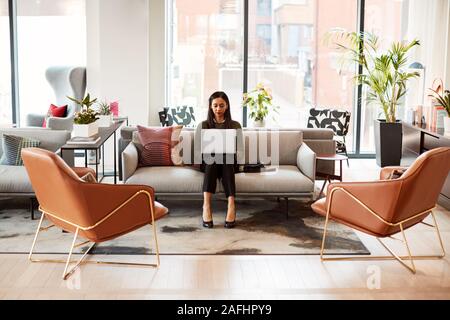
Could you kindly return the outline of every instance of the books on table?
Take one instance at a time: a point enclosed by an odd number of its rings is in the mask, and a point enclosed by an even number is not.
[[[434,105],[433,107],[433,111],[431,124],[431,128],[442,129],[444,128],[444,118],[448,116],[448,115],[444,107],[440,105]]]
[[[67,144],[82,145],[87,144],[92,145],[90,144],[95,144],[100,141],[100,137],[98,134],[90,137],[74,137],[67,141]]]

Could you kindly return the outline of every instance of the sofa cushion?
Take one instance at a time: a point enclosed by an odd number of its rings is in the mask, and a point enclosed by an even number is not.
[[[246,158],[251,159],[252,157],[248,153],[255,153],[257,147],[257,156],[258,162],[270,165],[296,165],[298,151],[303,142],[303,136],[302,131],[298,130],[283,131],[275,130],[263,131],[248,131],[244,132],[245,136],[253,139],[246,140]],[[257,136],[256,144],[254,137],[255,132]],[[272,148],[274,148],[274,152],[278,154],[272,154]],[[278,143],[279,148],[275,148]],[[248,150],[251,146],[252,146],[252,150]],[[266,154],[269,158],[265,157]]]
[[[237,193],[285,193],[308,193],[313,191],[314,187],[313,182],[302,174],[296,166],[280,166],[275,172],[253,173],[242,173],[236,174],[236,189]],[[128,184],[141,184],[148,185],[154,188],[157,193],[202,193],[204,175],[202,172],[190,167],[147,167],[137,169],[134,175],[125,182]],[[221,183],[217,183],[217,192],[223,192],[223,187]],[[183,183],[177,183],[173,181],[183,181]]]
[[[138,168],[134,174],[126,182],[126,184],[139,184],[148,185],[154,188],[157,193],[202,193],[204,174],[200,171],[188,166],[180,167],[174,166],[172,167],[146,167]]]
[[[313,192],[314,188],[314,183],[308,178],[302,174],[296,166],[283,165],[278,167],[276,171],[272,172],[252,173],[240,173],[235,175],[237,193],[281,193],[285,194],[294,193],[306,193]]]
[[[33,139],[40,141],[40,148],[54,152],[55,152],[70,139],[71,134],[69,131],[59,130],[53,130],[42,128],[12,128],[8,129],[4,128],[0,128],[0,138],[5,134],[13,135]],[[3,151],[2,147],[0,142],[0,155],[2,155]]]
[[[21,166],[12,166],[0,165],[0,193],[34,193],[27,173],[25,167]]]
[[[298,150],[299,150],[303,142],[303,133],[300,131],[280,131],[279,134],[279,165],[296,165],[297,161]]]
[[[23,166],[23,161],[21,155],[22,149],[34,147],[40,147],[40,141],[32,139],[20,137],[17,136],[4,134],[2,138],[2,146],[4,151],[2,156],[0,160],[0,165],[19,166]]]

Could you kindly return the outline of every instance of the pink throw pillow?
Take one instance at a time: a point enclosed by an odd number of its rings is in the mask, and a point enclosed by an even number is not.
[[[139,164],[141,166],[168,166],[179,165],[178,160],[173,161],[172,158],[173,151],[179,143],[179,139],[174,139],[173,140],[173,135],[178,135],[178,138],[181,131],[179,127],[148,128],[146,127],[138,126],[138,137],[143,147],[142,151],[140,155]]]

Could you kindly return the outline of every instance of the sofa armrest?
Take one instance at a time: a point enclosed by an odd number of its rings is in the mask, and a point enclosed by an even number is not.
[[[61,118],[55,117],[49,117],[47,121],[47,127],[52,130],[63,130],[72,131],[73,129],[73,124],[74,118],[72,117]]]
[[[122,154],[122,158],[123,180],[124,183],[133,175],[136,170],[138,166],[138,152],[136,146],[131,141],[125,149]]]
[[[316,170],[316,154],[310,149],[306,143],[303,143],[300,147],[297,156],[297,165],[298,169],[314,183],[315,182]]]
[[[26,119],[27,123],[27,126],[32,127],[42,127],[44,119],[45,119],[45,115],[41,114],[28,114]]]
[[[303,139],[306,140],[333,140],[335,135],[333,130],[332,129],[316,128],[312,129],[304,128],[306,129],[302,129],[303,135]]]
[[[306,140],[305,138],[304,142],[317,154],[322,155],[332,155],[336,154],[336,142],[333,140]],[[327,174],[335,174],[335,161],[330,161],[318,160],[317,165],[316,172]]]

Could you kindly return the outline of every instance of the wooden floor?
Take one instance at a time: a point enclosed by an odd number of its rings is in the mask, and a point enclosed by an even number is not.
[[[32,264],[27,261],[26,255],[0,255],[0,299],[450,299],[450,270],[449,257],[435,261],[416,261],[417,274],[413,275],[396,261],[346,262],[320,262],[319,256],[161,256],[161,267],[157,270],[150,268],[122,267],[99,265],[85,265],[67,281],[61,281],[64,265],[58,264]],[[439,253],[439,248],[433,229],[420,225],[406,232],[414,254]],[[375,179],[379,173],[374,160],[352,160],[349,168],[344,166],[344,180]],[[436,211],[446,249],[450,252],[450,212],[438,207]],[[358,233],[364,243],[373,254],[385,254],[384,250],[376,240]],[[142,256],[115,256],[108,259],[148,262],[154,257]],[[401,251],[401,242],[390,240],[389,244]],[[322,185],[318,181],[317,188]]]

